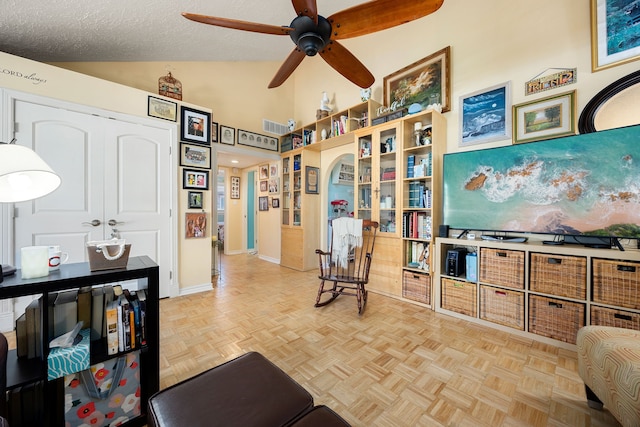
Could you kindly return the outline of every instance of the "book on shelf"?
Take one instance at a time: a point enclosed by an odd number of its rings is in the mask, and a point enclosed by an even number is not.
[[[27,344],[27,358],[32,359],[40,355],[41,355],[41,347],[38,355],[37,344],[40,340],[38,338],[38,334],[40,330],[39,319],[39,303],[38,299],[33,299],[28,305],[25,310],[26,320]]]
[[[407,157],[407,178],[413,178],[414,176],[415,156],[416,155],[410,155],[408,156]]]
[[[78,321],[77,300],[77,290],[69,290],[67,291],[62,291],[58,293],[54,303],[54,323],[53,338],[57,337],[72,330]]]
[[[83,328],[91,329],[92,313],[92,287],[81,287],[77,292],[77,307],[78,311],[77,316],[77,320],[83,322]]]
[[[104,322],[104,313],[105,309],[104,302],[104,287],[100,286],[92,289],[91,292],[91,317],[90,338],[92,341],[97,340],[102,338],[102,330]]]
[[[17,317],[15,331],[16,329],[16,346],[17,356],[22,358],[28,356],[28,342],[27,331],[26,312]]]
[[[109,302],[105,312],[105,316],[107,328],[107,351],[108,355],[113,355],[118,353],[119,349],[118,317],[118,301],[113,300]]]

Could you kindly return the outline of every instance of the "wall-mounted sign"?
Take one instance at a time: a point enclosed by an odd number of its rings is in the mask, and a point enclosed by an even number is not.
[[[577,82],[577,71],[576,67],[571,69],[562,69],[559,71],[549,75],[540,77],[539,75],[525,83],[525,95],[530,95],[547,90],[553,89],[575,83]]]

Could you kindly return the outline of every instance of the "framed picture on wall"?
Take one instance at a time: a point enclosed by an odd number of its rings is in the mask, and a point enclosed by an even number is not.
[[[511,138],[511,118],[512,112],[511,107],[510,82],[508,82],[477,91],[460,97],[460,135],[459,146],[466,146]]]
[[[305,192],[308,194],[319,194],[319,168],[315,167],[307,166],[305,173]]]
[[[269,197],[267,196],[260,196],[259,199],[259,211],[268,211],[269,209]]]
[[[182,166],[195,167],[207,169],[211,169],[211,148],[209,147],[193,144],[180,143],[181,150],[180,165]]]
[[[203,192],[197,191],[189,191],[188,194],[188,208],[191,209],[202,209],[203,205]]]
[[[220,125],[219,128],[219,139],[220,143],[227,145],[235,145],[235,128],[230,127],[222,125]]]
[[[640,6],[634,1],[614,2],[610,0],[591,0],[591,29],[592,71],[599,71],[614,66],[619,65],[640,59],[640,36]]]
[[[520,143],[547,139],[576,134],[575,91],[569,92],[529,102],[516,105],[513,108],[514,127],[513,128],[513,143]]]
[[[177,118],[177,103],[169,101],[159,98],[151,96],[148,96],[148,116],[176,122]]]
[[[207,218],[207,213],[186,213],[185,220],[185,238],[202,238],[206,236]]]
[[[387,106],[408,107],[413,104],[418,104],[424,109],[431,104],[441,104],[443,113],[451,109],[450,96],[450,47],[448,46],[424,58],[385,77],[384,78],[384,100]]]
[[[216,122],[211,122],[211,142],[215,143],[218,142],[218,123]]]
[[[240,199],[240,177],[234,176],[231,177],[230,186],[230,198],[233,199]]]
[[[183,168],[183,189],[197,189],[208,190],[209,184],[209,171],[203,170],[199,170]]]
[[[274,198],[276,197],[272,198],[272,208],[279,208],[280,206],[279,198]]]
[[[181,140],[188,142],[197,143],[205,145],[210,145],[210,131],[211,117],[210,113],[193,109],[181,105]]]
[[[260,192],[267,192],[268,188],[268,181],[266,180],[262,180],[264,181],[260,181],[260,187],[259,185]]]

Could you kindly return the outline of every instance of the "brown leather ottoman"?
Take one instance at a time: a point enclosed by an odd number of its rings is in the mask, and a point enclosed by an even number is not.
[[[323,405],[319,405],[314,407],[311,411],[307,413],[301,418],[289,426],[291,427],[350,427],[350,425],[330,408]]]
[[[149,399],[148,423],[150,427],[184,427],[243,426],[270,427],[287,425],[311,410],[314,406],[312,396],[301,386],[279,368],[259,353],[251,352],[239,357],[158,392]]]

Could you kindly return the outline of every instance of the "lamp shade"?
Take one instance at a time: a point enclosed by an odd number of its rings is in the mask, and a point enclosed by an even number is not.
[[[47,195],[59,187],[61,179],[33,150],[20,145],[0,143],[0,202],[20,202],[35,199]]]

